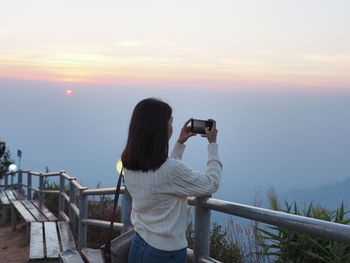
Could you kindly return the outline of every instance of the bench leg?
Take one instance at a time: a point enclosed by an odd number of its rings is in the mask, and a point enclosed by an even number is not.
[[[2,209],[2,222],[0,223],[4,224],[8,222],[9,222],[10,215],[9,217],[10,211],[10,207],[8,206],[3,206]]]
[[[11,205],[11,226],[13,231],[16,230],[17,218],[16,212],[14,207],[15,206]]]
[[[30,243],[30,233],[31,225],[32,224],[28,223],[26,225],[26,244],[29,245]]]

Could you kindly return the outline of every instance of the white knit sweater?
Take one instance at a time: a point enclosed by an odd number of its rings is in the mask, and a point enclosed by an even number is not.
[[[177,250],[187,247],[187,242],[185,234],[188,222],[187,201],[187,196],[200,196],[212,194],[217,191],[220,183],[222,168],[218,153],[218,146],[215,142],[208,145],[208,154],[207,169],[204,174],[193,170],[184,164],[181,160],[185,146],[178,143],[176,143],[170,157],[158,170],[148,172],[125,170],[125,179],[126,185],[133,199],[132,206],[131,221],[134,226],[136,231],[147,243],[156,248],[164,250]]]

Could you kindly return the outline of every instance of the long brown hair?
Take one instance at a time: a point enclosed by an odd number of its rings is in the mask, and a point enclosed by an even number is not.
[[[121,158],[125,168],[131,170],[141,170],[145,172],[149,170],[153,171],[159,168],[168,158],[168,140],[169,142],[168,133],[168,122],[172,114],[172,108],[166,103],[160,100],[153,98],[149,98],[141,101],[136,105],[131,118],[127,142]]]

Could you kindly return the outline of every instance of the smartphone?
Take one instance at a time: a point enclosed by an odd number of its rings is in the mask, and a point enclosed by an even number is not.
[[[210,131],[212,127],[212,123],[208,121],[204,120],[195,119],[191,119],[191,132],[199,134],[205,134],[205,128],[209,128]]]

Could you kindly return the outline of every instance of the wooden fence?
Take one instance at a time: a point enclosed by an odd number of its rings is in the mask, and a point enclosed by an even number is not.
[[[195,233],[194,250],[188,249],[188,256],[195,263],[220,262],[209,257],[210,223],[212,210],[285,228],[313,235],[332,240],[350,243],[350,226],[286,213],[257,207],[212,198],[209,196],[188,198],[189,205],[195,206]],[[43,203],[45,194],[55,194],[59,195],[59,219],[69,222],[73,233],[78,242],[78,248],[85,247],[87,242],[87,226],[95,226],[108,229],[110,222],[88,218],[88,212],[87,201],[89,196],[114,195],[115,191],[115,187],[109,188],[89,189],[80,185],[75,178],[70,176],[63,171],[50,173],[44,173],[20,170],[20,171],[5,174],[0,188],[16,188],[23,192],[28,200],[32,199],[33,192],[37,192],[39,197],[39,203]],[[130,218],[132,201],[131,197],[123,186],[121,190],[122,196],[121,206],[122,210],[121,222],[114,223],[114,228],[123,232],[131,226]],[[45,180],[49,177],[59,177],[59,190],[49,190],[45,189]],[[38,187],[33,187],[32,182],[32,176],[38,176]],[[65,205],[68,205],[68,216],[65,212]],[[27,182],[23,184],[23,176],[26,176]]]

